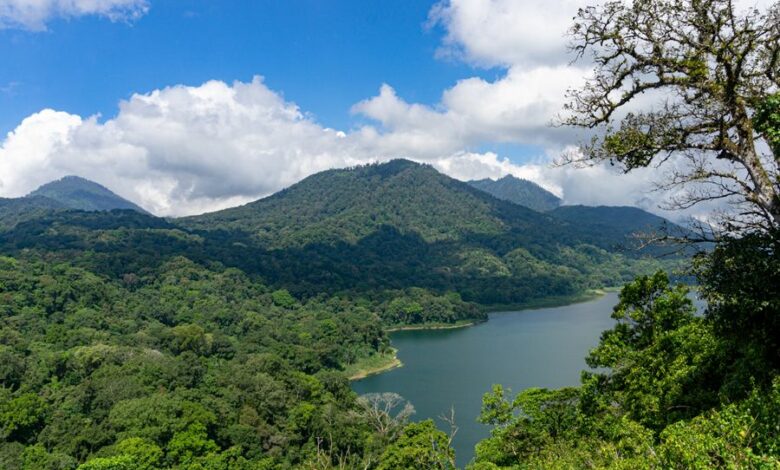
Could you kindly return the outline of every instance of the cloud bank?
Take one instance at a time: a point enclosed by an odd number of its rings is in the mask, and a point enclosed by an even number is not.
[[[548,125],[563,108],[567,88],[580,86],[590,70],[589,64],[571,65],[565,47],[565,32],[582,1],[448,0],[437,4],[430,12],[429,27],[443,29],[444,35],[438,55],[482,67],[496,67],[501,73],[493,81],[477,77],[462,79],[444,91],[436,104],[407,102],[388,83],[380,86],[377,94],[352,105],[351,111],[368,123],[353,129],[335,130],[322,125],[311,115],[266,86],[260,76],[248,82],[210,81],[197,86],[178,85],[135,95],[119,104],[117,115],[107,120],[47,109],[27,117],[0,144],[0,196],[18,197],[53,179],[72,173],[97,181],[157,215],[189,215],[237,205],[268,195],[318,171],[402,157],[428,163],[458,179],[497,178],[510,174],[535,181],[572,204],[636,205],[657,212],[664,195],[649,191],[660,174],[652,168],[623,175],[608,166],[551,168],[552,159],[584,138],[575,131]],[[122,0],[44,0],[21,24],[42,26],[54,10],[66,8],[97,14],[144,14],[146,1]],[[483,145],[497,143],[535,145],[544,150],[536,157],[520,164],[496,153],[473,151]],[[23,5],[16,0],[0,0],[0,12],[10,11],[8,5]]]
[[[97,116],[85,117],[48,109],[27,117],[0,145],[0,196],[18,197],[47,182],[71,173],[95,180],[158,215],[186,215],[233,206],[265,196],[320,170],[405,157],[431,164],[454,177],[465,179],[502,176],[509,173],[536,181],[569,200],[569,193],[575,195],[571,202],[593,203],[616,202],[610,196],[625,200],[624,194],[605,195],[604,190],[590,191],[588,185],[597,170],[596,181],[605,182],[605,178],[624,179],[603,170],[550,169],[544,162],[519,166],[493,153],[472,153],[460,149],[471,140],[471,132],[452,123],[465,119],[454,111],[442,112],[401,101],[388,86],[383,87],[378,96],[356,106],[359,112],[382,117],[382,125],[392,129],[384,134],[369,125],[346,133],[325,127],[265,85],[260,76],[249,82],[210,81],[199,86],[176,86],[135,95],[120,104],[117,116],[101,123]],[[620,186],[612,185],[616,194]]]
[[[138,19],[147,13],[149,6],[147,0],[0,0],[0,29],[9,28],[19,28],[34,31],[44,31],[48,22],[55,18],[71,18],[89,15],[94,15],[107,18],[112,21],[130,21]]]

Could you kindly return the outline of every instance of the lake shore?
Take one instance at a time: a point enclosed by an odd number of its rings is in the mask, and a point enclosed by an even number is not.
[[[507,312],[513,312],[532,309],[559,307],[590,301],[601,297],[610,292],[616,292],[620,290],[618,286],[596,289],[590,289],[580,293],[570,295],[547,297],[514,304],[502,304],[484,305],[480,307],[487,313]]]
[[[465,320],[454,323],[431,323],[415,325],[406,325],[388,328],[384,330],[389,333],[400,331],[430,330],[438,330],[455,329],[469,327],[488,320]]]
[[[603,296],[608,292],[613,292],[619,290],[618,288],[603,288],[601,289],[592,289],[581,293],[568,296],[558,296],[535,300],[520,304],[506,304],[482,306],[485,311],[491,313],[517,311],[542,308],[547,308],[563,306],[590,301]],[[350,381],[357,381],[367,377],[383,373],[403,366],[402,362],[397,357],[397,349],[392,348],[391,353],[371,356],[347,367],[345,371]],[[489,321],[487,320],[466,320],[453,324],[439,323],[391,327],[385,330],[389,333],[401,331],[440,330],[465,328]]]
[[[374,375],[389,371],[403,366],[403,364],[397,357],[398,349],[392,348],[390,352],[385,354],[378,354],[362,360],[346,368],[345,373],[347,374],[349,381],[356,381]]]

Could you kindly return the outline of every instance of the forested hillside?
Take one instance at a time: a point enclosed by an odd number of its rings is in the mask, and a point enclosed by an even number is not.
[[[485,304],[520,303],[543,296],[570,295],[588,288],[618,285],[639,273],[650,273],[663,263],[635,249],[636,241],[631,238],[630,221],[615,220],[616,228],[601,221],[573,223],[498,199],[435,171],[432,167],[397,159],[388,163],[320,173],[270,197],[236,208],[175,221],[206,238],[242,235],[242,245],[259,247],[283,262],[284,268],[266,277],[281,280],[290,291],[311,292],[358,289],[363,290],[415,286],[460,292],[465,299]],[[266,273],[267,262],[247,270]],[[637,221],[636,230],[649,228],[641,221]],[[327,268],[326,281],[320,276],[320,268]],[[674,260],[662,262],[673,267]]]
[[[673,268],[680,258],[658,260],[632,248],[631,227],[645,229],[646,225],[613,218],[612,223],[564,220],[500,200],[437,172],[431,167],[397,159],[389,163],[319,173],[276,195],[241,207],[190,218],[166,220],[131,211],[43,213],[0,234],[0,248],[11,254],[30,249],[59,253],[87,253],[93,268],[112,276],[138,271],[182,254],[200,263],[218,262],[258,276],[271,286],[286,289],[301,299],[322,294],[379,297],[383,291],[423,288],[438,294],[457,291],[465,300],[486,304],[519,304],[550,296],[572,296],[591,288],[620,285],[637,274],[650,273],[662,266]]]
[[[611,251],[609,239],[571,230],[569,223],[496,199],[423,165],[396,160],[387,164],[324,172],[277,195],[237,209],[184,220],[165,220],[135,210],[79,211],[40,195],[6,202],[9,223],[0,230],[0,345],[2,381],[0,466],[11,469],[202,468],[320,468],[338,464],[369,468],[402,459],[404,445],[424,445],[431,439],[447,442],[447,437],[428,422],[406,425],[409,414],[394,395],[359,399],[348,389],[347,375],[377,361],[392,359],[385,328],[414,324],[453,324],[487,318],[479,304],[526,302],[544,297],[574,295],[588,288],[617,284],[640,272],[652,272],[660,263],[636,253]],[[435,457],[450,466],[451,452]]]
[[[380,321],[370,307],[327,298],[298,302],[285,291],[273,291],[238,270],[215,266],[205,268],[179,256],[135,274],[111,278],[65,262],[24,255],[22,258],[0,257],[0,420],[0,469],[70,469],[89,459],[81,469],[199,468],[218,469],[291,468],[341,460],[347,463],[375,462],[390,436],[378,432],[367,407],[357,401],[340,369],[389,347]]]
[[[64,210],[68,208],[52,199],[38,196],[39,197],[11,198],[0,198],[0,232],[11,229],[21,222],[38,218],[59,210]]]

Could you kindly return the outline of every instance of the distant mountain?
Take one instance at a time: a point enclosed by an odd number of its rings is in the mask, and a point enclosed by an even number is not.
[[[497,180],[490,179],[474,180],[467,182],[472,186],[480,190],[487,192],[497,198],[527,207],[539,212],[546,212],[554,209],[561,204],[561,200],[556,196],[535,183],[524,179],[517,178],[511,175],[506,176]]]
[[[271,246],[339,241],[355,242],[377,231],[381,227],[391,227],[403,234],[417,234],[426,242],[463,239],[467,235],[493,236],[513,230],[530,230],[555,221],[549,217],[516,205],[500,201],[464,183],[442,174],[431,167],[406,160],[394,160],[388,163],[321,172],[267,198],[239,207],[177,220],[186,226],[202,229],[239,229],[249,232]]]
[[[571,224],[572,229],[582,230],[614,236],[628,236],[638,233],[656,232],[662,230],[679,231],[683,229],[664,218],[635,207],[625,206],[596,206],[568,205],[559,207],[549,212],[551,216]]]
[[[644,259],[643,252],[622,250],[630,223],[643,220],[634,214],[626,213],[629,223],[598,208],[592,216],[587,208],[570,208],[545,214],[495,197],[440,173],[430,166],[399,159],[388,163],[327,171],[313,175],[272,196],[242,206],[198,216],[166,220],[130,211],[59,211],[17,224],[13,230],[0,233],[0,252],[31,251],[85,253],[85,261],[111,276],[124,276],[182,255],[205,266],[213,263],[238,268],[302,299],[326,293],[375,296],[389,289],[425,288],[439,293],[457,292],[466,300],[487,304],[513,304],[550,296],[574,295],[585,289],[620,284],[638,274],[646,274],[676,261]]]
[[[243,206],[172,221],[204,240],[202,247],[209,247],[209,240],[219,240],[220,249],[231,258],[221,262],[261,274],[265,279],[303,295],[326,291],[372,290],[415,286],[460,292],[466,299],[484,303],[512,303],[539,296],[569,294],[583,288],[620,284],[635,274],[659,268],[658,262],[639,260],[646,252],[627,250],[627,231],[616,221],[610,229],[608,216],[602,224],[599,218],[573,223],[574,216],[564,211],[557,217],[505,201],[440,173],[430,166],[396,159],[387,163],[320,172],[274,195]],[[227,252],[228,245],[244,253]]]
[[[99,184],[77,176],[67,176],[43,185],[28,195],[28,197],[45,197],[55,201],[66,208],[89,211],[102,211],[118,209],[134,210],[143,213],[147,213],[144,209],[129,201],[120,197],[108,189]]]

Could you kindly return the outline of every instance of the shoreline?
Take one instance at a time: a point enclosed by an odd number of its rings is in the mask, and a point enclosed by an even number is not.
[[[391,348],[391,354],[379,355],[382,357],[372,356],[366,360],[362,366],[360,362],[353,364],[353,365],[356,370],[351,372],[347,372],[349,382],[361,380],[371,376],[380,374],[403,366],[403,363],[397,357],[398,350],[395,348]],[[366,365],[366,362],[376,361],[378,360],[382,361],[376,365]]]
[[[594,300],[603,296],[610,292],[617,292],[620,288],[606,287],[608,288],[589,289],[581,293],[567,296],[556,296],[537,299],[523,303],[515,304],[502,304],[484,305],[480,307],[487,313],[517,312],[525,310],[551,308],[577,304]]]
[[[608,288],[590,289],[582,293],[569,296],[550,297],[527,302],[522,304],[502,304],[481,306],[486,313],[517,312],[525,310],[556,307],[576,304],[593,300],[602,297],[608,293],[618,291],[620,288]],[[357,381],[404,366],[402,362],[397,357],[398,349],[392,348],[392,355],[388,354],[383,357],[378,365],[361,365],[357,363],[352,365],[358,370],[347,373],[349,382]],[[385,329],[386,333],[401,331],[444,330],[470,327],[490,320],[471,320],[454,324],[430,324],[401,326]],[[381,358],[371,357],[367,362],[379,360]]]
[[[387,333],[402,331],[438,330],[456,329],[470,327],[488,320],[478,320],[467,320],[462,323],[458,323],[450,324],[442,323],[411,325],[405,325],[388,328],[384,330]]]

